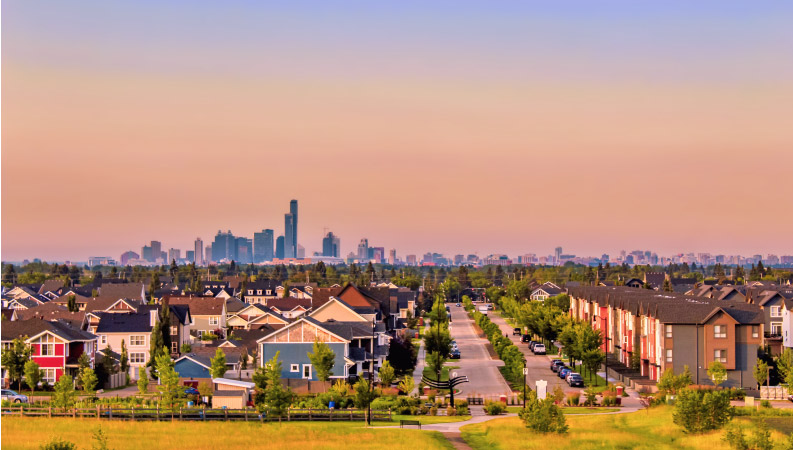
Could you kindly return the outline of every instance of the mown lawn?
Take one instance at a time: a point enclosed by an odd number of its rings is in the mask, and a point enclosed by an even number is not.
[[[377,421],[373,423],[373,426],[392,426],[399,425],[400,420],[409,420],[418,421],[423,425],[427,425],[441,423],[461,422],[462,421],[468,420],[472,417],[470,415],[458,416],[440,416],[420,415],[416,416],[410,415],[403,415],[393,414],[391,422],[383,421]]]
[[[548,438],[553,438],[554,448],[563,449],[691,449],[726,450],[730,448],[721,440],[724,430],[701,435],[686,435],[672,420],[673,407],[660,407],[633,413],[610,415],[571,415],[566,418],[571,431],[565,436],[537,434],[527,429],[519,418],[510,417],[483,423],[463,426],[461,432],[465,441],[475,449],[548,449]],[[745,431],[750,434],[752,418],[740,417],[733,420],[745,423]],[[773,430],[772,437],[779,443],[786,438],[785,434]],[[781,424],[774,424],[773,428],[779,429]]]
[[[451,449],[451,445],[440,433],[402,429],[377,429],[365,428],[361,422],[348,423],[302,422],[260,424],[239,422],[139,422],[101,421],[95,419],[35,418],[2,417],[2,450],[23,449],[38,449],[40,445],[55,437],[76,443],[79,449],[91,449],[93,444],[92,435],[100,426],[108,437],[108,447],[116,450],[133,449],[201,449],[214,450],[224,448],[267,449],[343,449],[358,448],[391,450],[424,448],[439,449]]]
[[[620,411],[620,408],[599,407],[595,408],[585,407],[563,407],[562,410],[564,414],[569,415],[597,414],[602,413],[608,413]],[[507,413],[519,413],[523,406],[507,406]]]

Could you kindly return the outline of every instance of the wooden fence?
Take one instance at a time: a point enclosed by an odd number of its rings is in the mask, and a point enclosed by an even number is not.
[[[97,408],[73,408],[69,409],[48,407],[32,407],[6,408],[2,410],[2,416],[92,418],[112,420],[149,421],[171,421],[175,420],[190,421],[278,421],[278,417],[268,417],[254,409],[229,409],[185,408],[171,409],[149,408],[104,408],[97,404]],[[341,409],[337,410],[321,409],[290,409],[281,420],[286,421],[362,421],[366,420],[367,410]],[[372,420],[377,421],[392,421],[391,410],[371,410]]]

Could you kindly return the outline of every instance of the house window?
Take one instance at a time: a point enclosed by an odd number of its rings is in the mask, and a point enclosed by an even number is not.
[[[53,356],[55,353],[55,343],[54,345],[55,339],[51,335],[46,334],[37,340],[40,344],[40,356]]]
[[[130,338],[130,346],[144,346],[145,344],[145,336],[143,335],[131,335]]]
[[[771,325],[771,334],[774,335],[781,335],[782,329],[782,323],[780,322],[772,322]]]
[[[714,337],[717,338],[726,338],[727,336],[727,329],[726,325],[715,325],[714,328]]]
[[[295,373],[299,372],[299,364],[291,364],[290,369],[291,372],[295,372]]]
[[[43,368],[41,369],[42,375],[42,381],[52,384],[56,382],[56,369],[52,368]]]
[[[179,343],[177,342],[171,342],[171,352],[173,353],[177,353],[179,349]]]
[[[248,290],[248,295],[253,295],[253,290]]]
[[[178,333],[178,327],[176,326],[171,326],[171,333],[169,333],[173,336],[176,336]]]
[[[727,350],[715,350],[714,353],[714,360],[717,361],[724,363],[727,363]]]
[[[262,290],[257,290],[257,295],[262,295]]]
[[[752,337],[754,338],[758,338],[759,336],[759,326],[755,325],[753,326],[752,327]]]
[[[266,295],[269,295],[267,296],[271,295],[271,292],[273,292],[269,289],[267,290],[266,291]]]
[[[145,363],[145,353],[130,353],[129,358],[130,363],[133,364],[141,364]]]
[[[666,349],[665,354],[665,358],[666,362],[671,363],[673,360],[673,353],[672,349]]]
[[[107,336],[105,335],[101,335],[100,338],[100,343],[104,345],[107,344]]]
[[[668,338],[672,338],[672,325],[665,325],[665,337]]]
[[[779,306],[771,306],[770,309],[770,316],[773,317],[782,317],[781,307]]]
[[[311,379],[312,377],[312,365],[310,364],[304,364],[303,367],[303,378],[306,379]]]
[[[217,316],[213,316],[208,319],[208,324],[211,326],[217,326],[219,323],[219,319]]]

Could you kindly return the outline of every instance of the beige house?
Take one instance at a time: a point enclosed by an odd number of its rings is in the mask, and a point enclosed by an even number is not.
[[[192,320],[191,325],[191,333],[193,337],[199,338],[204,333],[213,333],[217,330],[221,330],[221,334],[225,334],[227,326],[226,299],[215,297],[197,297],[173,296],[168,298],[171,305],[185,305],[189,307]]]

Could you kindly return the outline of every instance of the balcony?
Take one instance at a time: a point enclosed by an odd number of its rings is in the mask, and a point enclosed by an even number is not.
[[[767,339],[780,339],[783,337],[782,336],[781,332],[777,332],[771,331],[773,332],[764,332],[764,338]]]

